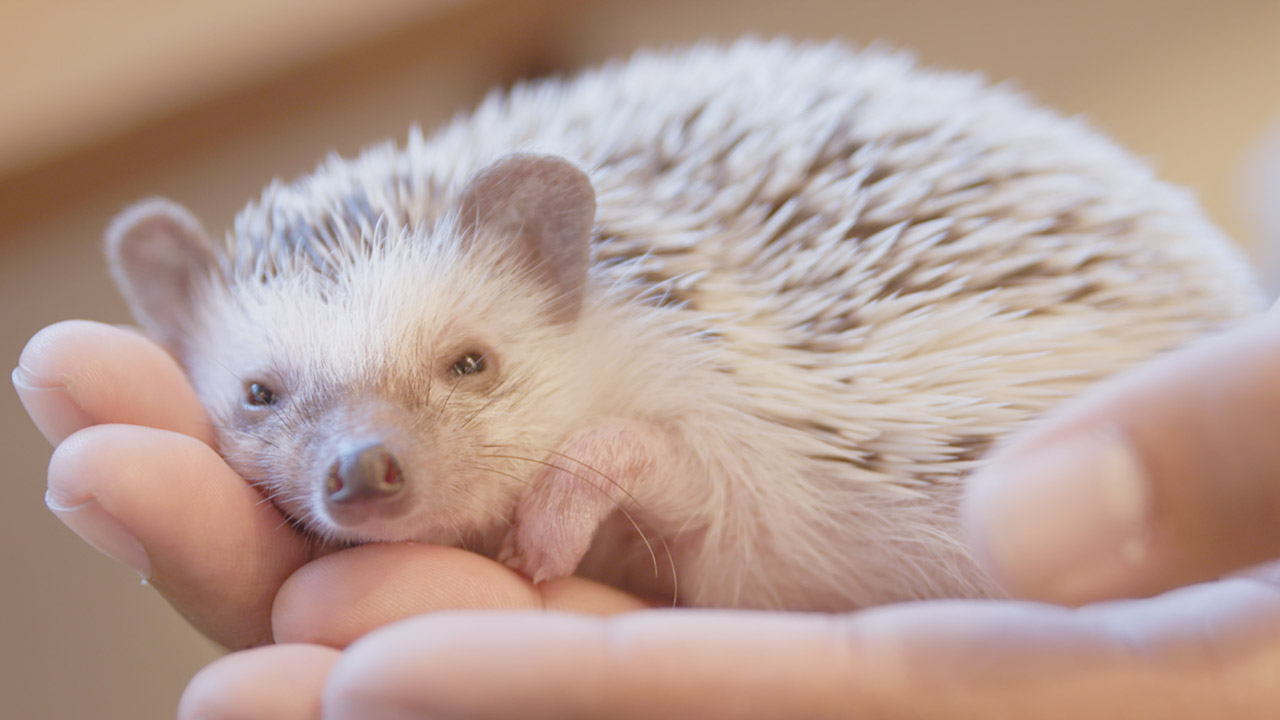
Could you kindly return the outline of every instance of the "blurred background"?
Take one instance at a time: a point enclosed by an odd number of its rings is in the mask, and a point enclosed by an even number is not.
[[[472,105],[489,89],[525,77],[565,71],[648,46],[667,46],[746,33],[886,43],[912,49],[929,65],[976,70],[1019,87],[1068,114],[1080,114],[1154,164],[1166,178],[1195,189],[1214,220],[1259,257],[1266,257],[1267,220],[1280,226],[1280,145],[1280,4],[1270,0],[1081,0],[1077,2],[992,0],[645,0],[433,0],[234,0],[193,4],[148,0],[3,2],[0,14],[0,357],[12,368],[26,339],[45,324],[71,317],[125,323],[129,317],[105,275],[99,244],[108,218],[134,199],[161,193],[187,205],[219,236],[236,210],[273,177],[303,174],[329,151],[349,154],[384,138],[402,138],[413,122],[430,128]],[[0,715],[9,718],[170,718],[190,674],[218,655],[128,570],[96,554],[53,518],[42,505],[48,449],[10,391],[0,392],[0,437],[12,491],[0,507]]]

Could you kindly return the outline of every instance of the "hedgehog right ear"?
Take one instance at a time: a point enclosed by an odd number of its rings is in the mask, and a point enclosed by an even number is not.
[[[219,267],[217,254],[198,221],[184,208],[170,201],[158,198],[140,202],[124,211],[111,222],[106,234],[106,253],[111,274],[134,316],[149,334],[173,354],[181,356],[181,339],[188,334],[193,317],[195,286]]]
[[[502,248],[553,293],[550,311],[554,322],[566,323],[575,320],[581,311],[590,257],[589,244],[596,211],[595,191],[586,173],[562,157],[517,153],[500,159],[476,174],[464,188],[456,204],[458,220],[463,237],[472,243],[489,242],[503,243]]]

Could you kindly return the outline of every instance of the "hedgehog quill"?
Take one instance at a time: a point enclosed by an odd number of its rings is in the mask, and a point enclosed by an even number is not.
[[[648,53],[567,79],[531,82],[499,93],[429,138],[414,130],[405,147],[378,146],[353,159],[331,158],[307,178],[272,185],[239,214],[224,243],[214,244],[188,212],[164,200],[148,200],[123,213],[108,231],[109,266],[137,319],[183,364],[217,428],[227,462],[305,531],[334,544],[409,540],[462,546],[502,560],[537,582],[578,572],[635,592],[695,606],[843,610],[902,600],[997,595],[960,540],[955,511],[963,484],[993,442],[1102,378],[1259,310],[1262,296],[1242,259],[1183,193],[1092,130],[970,75],[920,70],[905,55],[751,40],[672,53]]]

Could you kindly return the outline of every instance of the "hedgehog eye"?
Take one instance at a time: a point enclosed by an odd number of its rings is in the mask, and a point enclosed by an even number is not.
[[[263,384],[257,382],[249,383],[247,388],[246,401],[249,406],[262,407],[273,405],[276,401],[276,396],[274,392]]]
[[[468,352],[461,357],[451,366],[450,371],[453,375],[459,377],[469,375],[477,374],[485,370],[486,366],[484,355],[476,352]]]

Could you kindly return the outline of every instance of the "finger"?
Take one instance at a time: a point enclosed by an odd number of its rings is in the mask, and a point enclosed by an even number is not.
[[[160,428],[186,434],[213,445],[213,432],[203,409],[178,365],[164,350],[136,332],[88,321],[65,321],[45,328],[31,338],[20,357],[11,379],[24,406],[45,437],[55,445],[76,430],[98,423],[125,423]]]
[[[180,433],[128,425],[98,425],[77,432],[57,446],[50,463],[47,502],[55,514],[89,543],[138,572],[199,630],[226,647],[244,647],[270,641],[270,605],[281,583],[307,559],[304,543],[283,521],[279,513],[237,475],[205,443]]]
[[[1014,596],[1076,604],[1107,597],[1150,595],[1280,556],[1280,446],[1274,430],[1280,407],[1280,318],[1267,316],[1223,336],[1145,366],[1106,383],[1009,444],[971,484],[966,513],[971,541],[992,572]]]
[[[359,546],[326,556],[306,565],[286,581],[277,597],[272,618],[276,642],[304,642],[342,648],[378,627],[423,613],[447,609],[530,610],[565,610],[586,613],[609,614],[646,608],[644,602],[615,589],[579,578],[565,578],[536,585],[507,567],[479,555],[455,548],[402,543]]]
[[[1014,717],[1054,720],[1085,717],[1182,719],[1220,717],[1259,720],[1273,716],[1280,696],[1274,677],[1280,669],[1280,598],[1274,586],[1239,580],[1193,586],[1153,599],[1098,604],[1074,611],[1038,604],[953,603],[868,613],[853,631],[859,652],[881,659],[879,684],[881,707],[914,708],[908,716],[949,718]],[[919,697],[921,688],[928,688],[929,697]]]
[[[320,700],[325,679],[340,655],[335,650],[307,645],[277,645],[239,652],[221,658],[200,671],[188,685],[181,699],[177,713],[179,720],[321,720]]]
[[[1236,718],[1255,720],[1272,717],[1280,695],[1273,678],[1280,669],[1280,602],[1273,587],[1237,580],[1143,605],[1119,604],[1084,612],[1024,603],[920,603],[842,617],[696,611],[649,611],[604,619],[570,615],[434,614],[387,627],[354,644],[331,671],[324,700],[325,717],[370,720],[410,717],[527,718],[844,718],[950,718],[1009,717],[1062,720],[1084,717]]]
[[[325,699],[325,709],[334,718],[390,718],[398,707],[405,717],[534,718],[600,718],[833,717],[846,715],[834,702],[842,699],[848,666],[845,662],[824,663],[817,660],[837,660],[842,653],[832,652],[832,621],[780,614],[695,612],[664,610],[618,616],[608,621],[581,615],[549,614],[434,614],[390,626],[353,645],[333,670]]]

